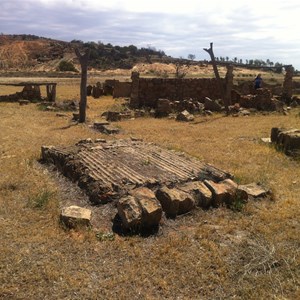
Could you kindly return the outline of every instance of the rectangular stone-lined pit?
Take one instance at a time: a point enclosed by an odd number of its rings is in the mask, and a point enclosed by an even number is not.
[[[177,152],[164,149],[154,144],[133,140],[124,140],[110,141],[100,140],[96,141],[84,140],[75,145],[67,147],[45,146],[42,147],[42,160],[48,163],[52,163],[66,176],[72,180],[77,182],[80,187],[85,190],[94,204],[105,203],[120,198],[131,190],[140,186],[144,186],[154,190],[164,185],[174,187],[179,184],[196,180],[202,181],[206,179],[218,182],[232,177],[232,175],[213,166],[202,162],[194,158]]]

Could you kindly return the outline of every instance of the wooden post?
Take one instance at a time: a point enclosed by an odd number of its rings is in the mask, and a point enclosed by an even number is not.
[[[213,67],[214,73],[217,80],[219,89],[221,93],[222,101],[223,99],[225,107],[227,114],[229,111],[228,104],[227,100],[225,96],[225,93],[223,85],[219,74],[216,62],[213,51],[213,43],[210,43],[210,48],[208,49],[204,48],[202,49],[208,53],[209,53]]]
[[[226,102],[228,105],[232,105],[231,97],[231,93],[233,86],[233,66],[231,65],[227,65],[226,68],[227,68],[227,72],[225,78],[226,87],[225,88],[225,96]]]
[[[50,86],[48,83],[46,86],[47,98],[47,100],[50,101],[51,97],[50,98],[51,94]]]
[[[56,101],[56,84],[53,84],[52,87],[51,97],[51,101],[54,102]]]
[[[84,123],[86,119],[86,114],[87,94],[86,86],[87,84],[87,72],[88,62],[90,54],[90,49],[87,49],[83,55],[79,52],[78,48],[76,48],[75,51],[76,55],[79,60],[81,67],[81,77],[80,94],[79,115],[79,121],[80,123]]]

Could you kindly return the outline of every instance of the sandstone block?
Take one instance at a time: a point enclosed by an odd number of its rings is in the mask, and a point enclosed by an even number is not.
[[[194,121],[194,115],[190,114],[187,110],[185,110],[181,112],[177,115],[176,120],[178,121],[182,121],[187,122]]]
[[[128,196],[121,198],[118,202],[117,206],[118,214],[120,217],[125,228],[129,229],[130,228],[136,228],[141,226],[142,218],[142,210],[140,205],[136,198],[132,196]]]
[[[94,129],[95,129],[103,133],[108,134],[118,134],[120,131],[120,129],[111,125],[107,124],[104,124],[94,123]]]
[[[18,101],[20,106],[25,105],[27,105],[31,102],[28,100],[20,100]]]
[[[174,188],[175,189],[170,189],[166,187],[162,187],[164,188],[159,189],[156,194],[157,199],[160,201],[161,205],[167,216],[174,217],[178,214],[183,214],[188,212],[194,208],[195,206],[195,201],[193,197],[187,193],[178,189]]]
[[[220,112],[222,109],[221,105],[217,102],[207,97],[205,97],[205,102],[204,107],[205,105],[205,110],[215,111]]]
[[[203,182],[199,181],[195,181],[191,182],[188,182],[178,188],[194,196],[195,201],[197,205],[203,208],[207,208],[211,205],[212,201],[212,193],[209,189]]]
[[[143,187],[139,188],[138,188],[131,191],[131,195],[135,197],[138,201],[141,207],[142,211],[142,227],[149,228],[158,226],[162,216],[162,207],[160,203],[156,198],[154,192],[147,188]]]
[[[233,200],[237,199],[245,201],[248,199],[248,194],[242,189],[240,187],[237,183],[230,179],[226,179],[224,180],[220,183],[224,185],[228,188],[227,190],[230,195],[231,195],[230,199],[234,198],[233,199]],[[230,202],[229,204],[231,204]]]
[[[166,99],[158,99],[157,103],[156,112],[156,116],[159,117],[164,117],[171,113],[171,109],[170,100]]]
[[[205,180],[204,182],[207,187],[209,188],[212,193],[213,197],[212,201],[212,205],[215,207],[221,206],[223,204],[229,205],[234,201],[236,190],[236,188],[228,184],[221,183],[216,183],[210,180]]]
[[[79,226],[88,226],[90,225],[91,215],[91,210],[89,209],[84,208],[76,206],[70,206],[62,209],[60,216],[60,218],[61,222],[67,226],[67,227],[72,228]]]
[[[259,185],[255,183],[251,183],[246,185],[241,185],[240,184],[239,189],[245,191],[248,195],[253,197],[255,198],[259,197],[263,197],[267,195],[269,192],[268,190]]]
[[[271,129],[271,141],[276,144],[287,154],[299,153],[300,151],[300,130],[296,129],[292,129],[288,130],[281,128],[276,128],[276,127]]]

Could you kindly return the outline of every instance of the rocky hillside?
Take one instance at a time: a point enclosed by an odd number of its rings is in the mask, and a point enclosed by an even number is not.
[[[89,48],[91,52],[90,59],[90,67],[97,69],[116,69],[114,68],[131,69],[136,63],[160,61],[165,60],[172,61],[172,57],[167,57],[164,52],[149,48],[143,48],[139,49],[133,45],[121,47],[108,44],[90,42],[86,43],[76,40],[69,42],[60,41],[31,35],[0,35],[0,69],[5,70],[50,71],[55,71],[62,60],[70,61],[76,66],[78,63],[74,50],[75,46],[80,49]]]
[[[42,38],[30,35],[0,35],[0,66],[2,70],[10,70],[14,69],[25,70],[45,70],[55,68],[57,63],[62,59],[72,53],[72,49],[69,43],[45,38]]]

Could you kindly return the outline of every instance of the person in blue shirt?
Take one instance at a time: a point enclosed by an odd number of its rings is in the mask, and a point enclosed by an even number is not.
[[[261,74],[258,74],[255,79],[254,82],[254,88],[257,89],[262,87],[262,81],[263,81],[261,77]]]

